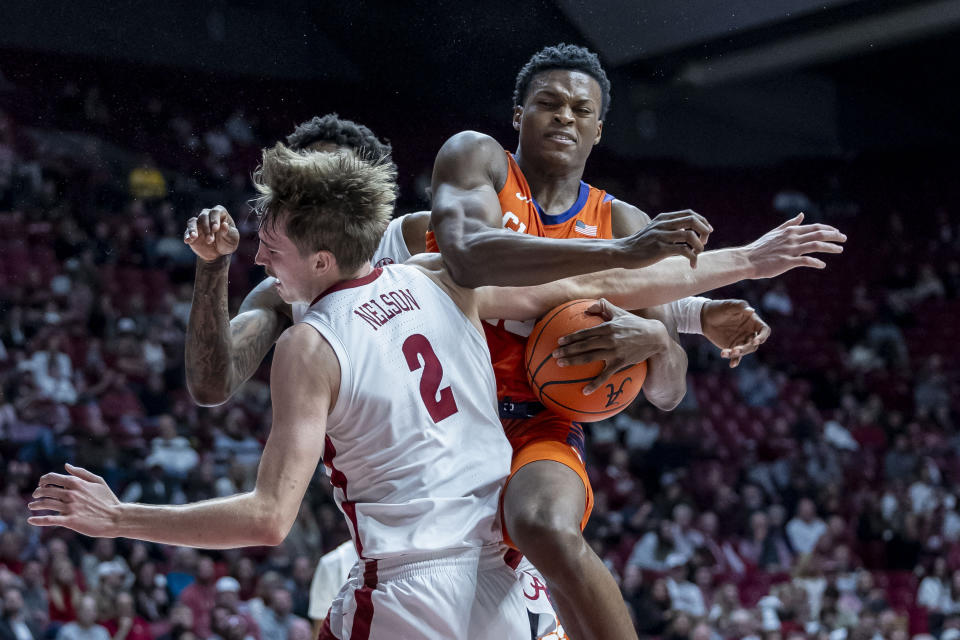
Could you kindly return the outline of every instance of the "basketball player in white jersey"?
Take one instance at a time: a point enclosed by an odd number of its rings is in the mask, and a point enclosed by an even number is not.
[[[287,302],[311,301],[302,321],[285,331],[278,342],[271,373],[273,420],[253,492],[185,505],[121,504],[100,476],[68,464],[68,474],[47,473],[41,480],[29,509],[54,513],[30,517],[33,526],[64,526],[89,536],[134,538],[166,544],[214,548],[279,544],[293,525],[306,487],[321,456],[362,562],[335,599],[320,638],[532,638],[526,601],[544,596],[539,587],[530,595],[506,561],[498,513],[499,496],[509,470],[510,448],[497,417],[494,377],[477,310],[510,317],[507,299],[490,291],[478,292],[454,286],[435,256],[424,257],[422,266],[372,267],[370,260],[394,204],[394,172],[388,165],[365,162],[347,154],[296,153],[280,145],[266,152],[256,177],[263,213],[257,259],[276,278],[278,294]]]

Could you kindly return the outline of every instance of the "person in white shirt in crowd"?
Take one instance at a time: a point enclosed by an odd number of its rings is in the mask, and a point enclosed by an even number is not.
[[[98,612],[96,599],[91,595],[84,595],[81,599],[77,611],[77,619],[62,626],[56,635],[56,640],[111,640],[110,634],[106,628],[96,622]]]
[[[695,617],[704,617],[707,612],[702,591],[690,578],[689,558],[680,553],[672,553],[665,561],[669,571],[666,583],[671,600],[671,609],[688,613]]]
[[[813,501],[808,498],[804,498],[799,502],[795,517],[790,520],[786,526],[787,535],[792,548],[798,554],[806,554],[812,552],[818,540],[827,531],[827,526],[817,515]]]
[[[186,438],[177,434],[176,424],[172,416],[166,414],[157,418],[156,423],[159,435],[151,440],[151,452],[145,461],[148,466],[160,466],[166,475],[176,478],[185,479],[187,475],[199,463],[199,456]]]
[[[793,311],[793,305],[790,297],[784,284],[778,281],[774,286],[765,293],[761,300],[761,307],[765,312],[776,314],[783,316],[791,316]]]
[[[628,560],[628,564],[635,565],[643,569],[654,571],[664,571],[670,569],[667,563],[668,558],[674,557],[674,563],[677,557],[688,559],[693,555],[693,549],[686,545],[685,540],[675,540],[673,523],[668,519],[662,519],[656,529],[646,533],[634,547]]]
[[[261,640],[288,640],[291,628],[298,617],[292,613],[293,602],[290,591],[285,588],[281,587],[273,590],[270,596],[269,606],[262,617],[258,618],[257,622],[260,628]]]
[[[949,602],[950,586],[950,579],[949,570],[946,558],[942,555],[935,558],[931,573],[923,578],[918,589],[916,601],[917,605],[921,606],[932,612],[943,611],[945,603]]]

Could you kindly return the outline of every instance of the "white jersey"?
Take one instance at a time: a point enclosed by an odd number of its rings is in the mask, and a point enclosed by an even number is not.
[[[404,239],[402,230],[403,220],[410,214],[405,214],[391,220],[382,236],[381,241],[371,261],[374,267],[381,267],[393,264],[401,264],[407,261],[411,256]],[[301,322],[309,304],[305,302],[293,302],[292,307],[292,318],[294,323]]]
[[[407,261],[411,256],[405,241],[402,229],[403,222],[409,213],[391,220],[371,261],[374,267],[380,267],[392,264],[401,264]]]
[[[486,340],[446,293],[419,269],[401,264],[373,270],[369,276],[335,285],[310,306],[302,321],[317,329],[334,349],[341,367],[339,397],[329,416],[323,461],[334,488],[334,498],[348,520],[359,556],[366,560],[499,543],[502,537],[498,515],[498,499],[509,470],[512,451],[497,416],[494,376]]]

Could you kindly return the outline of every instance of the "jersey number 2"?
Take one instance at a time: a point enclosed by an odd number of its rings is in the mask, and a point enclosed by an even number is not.
[[[404,341],[402,349],[411,373],[421,368],[419,356],[423,358],[423,371],[419,388],[421,397],[426,408],[434,422],[438,423],[458,411],[451,387],[438,388],[442,379],[443,369],[428,339],[420,334],[413,334]],[[436,399],[439,388],[439,401]]]

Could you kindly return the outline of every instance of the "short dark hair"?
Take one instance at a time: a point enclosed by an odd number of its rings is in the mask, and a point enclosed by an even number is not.
[[[317,116],[298,125],[286,139],[286,146],[295,151],[301,151],[318,142],[325,142],[349,148],[362,158],[381,160],[385,159],[391,163],[392,148],[388,141],[381,141],[368,127],[346,119],[341,119],[336,112],[321,116]]]
[[[592,77],[600,85],[602,96],[600,119],[604,119],[609,108],[611,98],[610,93],[610,83],[597,55],[584,47],[570,44],[561,43],[554,46],[547,46],[534,54],[517,75],[513,97],[514,106],[523,104],[531,81],[536,74],[552,70],[569,70],[580,71]]]

